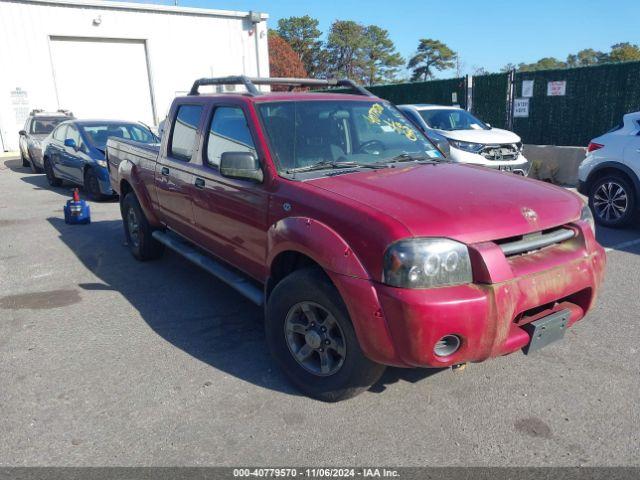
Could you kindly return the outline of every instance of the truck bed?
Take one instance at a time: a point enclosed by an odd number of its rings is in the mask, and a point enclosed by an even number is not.
[[[120,180],[118,170],[121,162],[126,161],[131,163],[143,169],[149,169],[153,171],[156,162],[160,151],[160,143],[150,144],[128,139],[116,138],[113,137],[108,139],[106,149],[106,157],[108,164],[110,181],[113,189],[120,195]]]

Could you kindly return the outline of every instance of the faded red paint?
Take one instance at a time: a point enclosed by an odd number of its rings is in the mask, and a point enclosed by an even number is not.
[[[167,159],[167,135],[160,148],[159,161],[122,150],[108,152],[113,187],[120,193],[122,179],[130,183],[153,225],[167,225],[259,281],[266,283],[281,252],[296,252],[308,256],[325,270],[342,296],[364,353],[377,362],[391,365],[440,367],[470,361],[480,361],[519,350],[530,341],[522,325],[560,309],[571,310],[570,326],[583,317],[591,307],[603,277],[606,256],[587,225],[579,220],[583,203],[576,195],[554,186],[487,169],[454,164],[412,165],[297,181],[279,176],[255,108],[256,103],[287,100],[324,101],[328,100],[371,101],[361,96],[333,94],[285,93],[258,96],[222,95],[176,98],[170,111],[168,126],[180,103],[201,103],[206,111],[197,131],[203,132],[216,104],[235,105],[244,110],[263,167],[264,183],[258,184],[225,178],[201,160],[177,163]],[[415,237],[445,237],[465,243],[470,251],[474,280],[472,284],[430,289],[401,289],[382,284],[383,255],[387,247],[397,240]],[[167,187],[160,184],[159,165],[179,169],[185,176],[198,175],[214,186],[206,198],[185,184],[185,199],[191,195],[192,211],[201,217],[167,219],[157,195]],[[562,225],[569,226],[577,231],[576,239],[526,255],[507,259],[495,241]],[[461,349],[448,358],[434,356],[434,344],[446,334],[458,334],[462,339]],[[206,150],[204,135],[199,135],[196,153]]]

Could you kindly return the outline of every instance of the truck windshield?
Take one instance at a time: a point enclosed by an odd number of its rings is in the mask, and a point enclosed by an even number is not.
[[[37,135],[46,135],[52,132],[55,127],[56,126],[63,121],[68,120],[68,117],[54,117],[46,118],[38,117],[33,120],[31,124],[30,133]]]
[[[351,165],[378,164],[403,158],[412,159],[441,159],[443,155],[399,111],[382,101],[285,101],[264,103],[257,106],[279,172],[284,173],[307,168],[313,165],[324,166],[328,169],[336,165]]]
[[[458,130],[487,130],[491,128],[480,120],[475,117],[467,111],[460,109],[429,109],[425,110],[419,110],[419,113],[430,128],[449,131]]]

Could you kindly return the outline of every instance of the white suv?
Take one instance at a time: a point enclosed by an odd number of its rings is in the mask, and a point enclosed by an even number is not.
[[[579,167],[578,175],[579,179],[578,190],[589,197],[589,204],[594,214],[596,222],[604,226],[613,227],[621,227],[629,224],[634,217],[638,203],[637,198],[640,191],[640,112],[624,114],[622,123],[603,135],[595,138],[589,143],[586,156]]]
[[[505,171],[509,171],[520,175],[527,176],[529,171],[529,163],[522,153],[522,143],[519,136],[510,131],[494,128],[478,119],[470,113],[458,107],[421,104],[413,105],[399,105],[398,108],[411,120],[429,136],[432,131],[445,137],[450,145],[450,161],[479,165]]]

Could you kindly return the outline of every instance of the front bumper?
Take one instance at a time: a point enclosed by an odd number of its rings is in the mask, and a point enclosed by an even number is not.
[[[95,169],[98,178],[98,182],[100,189],[101,194],[110,196],[116,194],[112,187],[109,176],[108,168],[104,167],[96,166]]]
[[[597,244],[589,227],[580,222],[574,226],[580,232],[574,239],[530,254],[507,258],[496,244],[489,242],[471,247],[474,265],[475,284],[422,290],[396,288],[376,283],[372,284],[373,296],[368,305],[378,304],[378,311],[364,322],[355,316],[366,312],[354,312],[347,301],[363,350],[374,361],[401,366],[443,367],[466,362],[476,362],[514,352],[525,347],[531,338],[522,326],[556,311],[570,309],[568,327],[583,318],[592,305],[602,280],[606,258],[603,248]],[[444,335],[457,335],[461,340],[461,347],[450,356],[441,357],[434,355],[434,346]]]
[[[478,153],[474,153],[468,152],[452,147],[451,152],[450,159],[455,162],[481,166],[497,170],[507,170],[519,175],[528,176],[530,168],[530,162],[520,153],[516,159],[512,160],[506,160],[500,161],[490,160]]]

